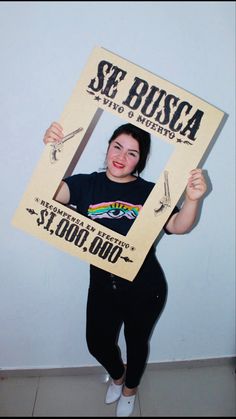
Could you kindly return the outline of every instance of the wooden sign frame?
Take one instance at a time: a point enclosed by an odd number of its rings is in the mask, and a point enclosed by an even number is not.
[[[54,146],[48,143],[12,220],[14,226],[50,243],[58,248],[125,279],[132,281],[140,268],[146,255],[185,189],[190,170],[197,167],[215,134],[224,116],[223,112],[200,98],[103,48],[96,47],[92,52],[72,95],[59,121],[62,125],[66,134],[61,144]],[[103,111],[109,112],[149,132],[152,138],[156,137],[174,146],[174,150],[137,218],[125,237],[76,212],[73,208],[60,204],[53,199],[62,178],[71,175]]]

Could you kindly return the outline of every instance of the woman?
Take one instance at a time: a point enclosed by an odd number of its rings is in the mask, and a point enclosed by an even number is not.
[[[146,363],[148,355],[149,342],[153,328],[165,304],[167,289],[165,278],[162,270],[156,258],[154,247],[151,247],[138,273],[132,282],[128,281],[94,266],[90,265],[90,284],[88,294],[86,336],[89,351],[108,372],[111,378],[106,395],[105,402],[112,403],[118,400],[116,416],[131,416],[134,407],[135,397]],[[78,212],[121,234],[126,235],[155,184],[144,180],[139,175],[145,167],[150,148],[150,134],[143,130],[131,124],[124,124],[115,130],[109,142],[106,157],[106,171],[74,175],[63,180],[55,198],[59,203],[76,205]],[[200,169],[193,169],[190,174],[186,189],[185,200],[180,210],[175,207],[163,229],[169,234],[184,234],[192,228],[196,218],[200,201],[206,191],[206,182]],[[63,139],[63,128],[59,123],[53,122],[44,135],[44,143],[55,143]],[[124,330],[127,352],[126,366],[124,366],[117,342],[122,324],[124,325]]]

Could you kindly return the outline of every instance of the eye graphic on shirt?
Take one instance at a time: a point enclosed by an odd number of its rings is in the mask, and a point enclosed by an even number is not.
[[[122,218],[123,215],[125,215],[125,211],[122,209],[110,209],[112,210],[108,210],[107,215],[111,218]]]
[[[125,217],[131,220],[137,218],[138,214],[142,207],[142,205],[136,205],[121,201],[116,201],[114,202],[105,202],[94,205],[90,205],[88,211],[88,216],[94,220],[95,219],[107,218],[110,219],[119,219]]]

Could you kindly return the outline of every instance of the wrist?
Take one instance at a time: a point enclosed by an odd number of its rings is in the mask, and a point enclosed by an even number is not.
[[[190,204],[191,205],[197,205],[199,201],[199,198],[192,198],[186,194],[185,198],[185,202]]]

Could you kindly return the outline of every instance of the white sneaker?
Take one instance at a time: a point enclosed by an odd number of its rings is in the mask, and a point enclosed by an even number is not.
[[[125,396],[122,394],[119,399],[117,406],[116,415],[117,417],[121,417],[130,416],[132,413],[134,408],[135,400],[136,395],[129,396]]]
[[[112,403],[116,401],[120,398],[122,392],[123,384],[119,385],[116,384],[112,381],[109,386],[106,394],[105,403],[108,404]]]

